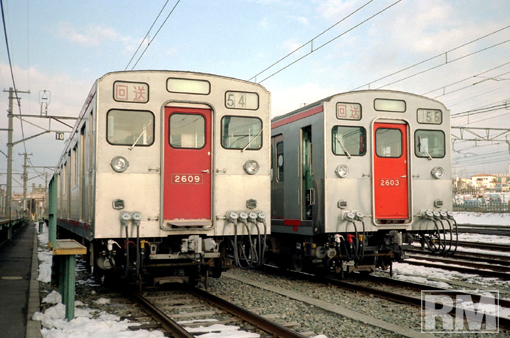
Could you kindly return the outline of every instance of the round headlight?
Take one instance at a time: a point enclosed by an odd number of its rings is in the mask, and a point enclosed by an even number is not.
[[[435,167],[431,170],[431,174],[434,178],[439,179],[443,177],[444,175],[444,169],[441,167]]]
[[[335,168],[335,173],[336,173],[338,177],[343,178],[347,177],[349,172],[349,168],[345,165],[341,164],[343,165],[338,165],[336,169]]]
[[[256,174],[258,172],[259,168],[259,164],[254,160],[249,160],[244,164],[243,168],[247,174],[252,175]]]
[[[125,158],[121,156],[117,156],[112,159],[111,164],[112,169],[117,172],[123,172],[128,168],[129,164],[129,163],[126,158]]]

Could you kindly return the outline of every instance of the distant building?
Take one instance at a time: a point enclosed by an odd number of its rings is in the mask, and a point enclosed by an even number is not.
[[[26,208],[33,219],[36,220],[41,217],[44,213],[44,204],[46,192],[46,188],[39,184],[39,188],[34,185],[36,184],[32,184],[31,192],[28,192],[26,197],[27,199],[26,204]],[[18,204],[23,210],[23,193],[17,193],[12,195],[12,204]]]
[[[498,179],[496,175],[488,174],[477,174],[479,175],[475,175],[471,176],[471,178],[473,186],[477,188],[494,189],[497,183],[498,183]]]

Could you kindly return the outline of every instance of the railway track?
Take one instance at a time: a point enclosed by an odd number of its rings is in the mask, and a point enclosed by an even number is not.
[[[510,236],[510,227],[499,226],[491,225],[469,225],[457,224],[459,232],[466,233],[475,233],[480,234],[495,235]]]
[[[492,264],[479,263],[466,259],[459,259],[458,257],[450,258],[440,257],[432,255],[422,254],[416,254],[414,255],[408,255],[404,262],[408,264],[436,268],[470,274],[474,274],[486,277],[494,277],[506,280],[510,280],[509,268],[507,266],[503,266]]]
[[[421,296],[421,290],[434,291],[438,294],[447,295],[447,296],[458,295],[466,296],[475,302],[479,302],[481,298],[480,294],[475,292],[459,291],[455,291],[404,281],[381,277],[375,277],[371,276],[361,281],[351,281],[331,280],[329,281],[340,287],[360,292],[372,294],[396,302],[413,305],[421,307],[424,305]],[[454,305],[449,313],[453,314],[465,312],[467,316],[476,316],[476,312],[465,309],[458,309]],[[510,318],[497,316],[495,320],[503,327],[510,328]],[[510,308],[510,300],[500,299],[499,306],[503,308]],[[443,303],[436,303],[437,308],[442,308]],[[487,314],[488,317],[492,315]]]
[[[301,338],[308,337],[292,330],[285,326],[281,325],[200,289],[191,287],[187,287],[174,290],[153,292],[143,295],[136,293],[130,297],[160,325],[162,329],[177,338],[190,338],[196,335],[224,329],[231,330],[234,325],[245,331],[252,332],[264,337]],[[292,326],[296,323],[289,323],[288,326]],[[139,328],[147,328],[145,325]],[[230,328],[225,327],[230,324]]]
[[[479,242],[475,242],[459,241],[458,244],[459,247],[472,248],[485,249],[495,251],[510,252],[510,245],[504,244],[485,243]]]
[[[449,257],[455,258],[457,259],[468,260],[476,262],[483,262],[491,264],[501,265],[506,266],[510,266],[510,256],[506,255],[502,255],[485,253],[477,253],[465,251],[457,251],[451,256],[446,256]],[[407,249],[406,252],[407,253],[422,255],[426,255],[435,257],[439,257],[437,255],[433,255],[428,251],[417,249]]]
[[[356,280],[342,280],[330,277],[318,277],[305,273],[293,271],[287,271],[298,278],[308,279],[308,280],[336,286],[343,289],[372,295],[398,303],[421,307],[425,306],[421,298],[421,290],[435,291],[439,294],[446,295],[461,295],[466,296],[475,302],[480,301],[481,295],[475,292],[461,291],[455,291],[404,281],[388,278],[363,275],[362,279]],[[454,315],[463,311],[469,316],[473,318],[477,316],[475,312],[467,309],[458,309],[454,305],[449,313]],[[497,316],[496,319],[501,327],[510,328],[510,318]],[[510,300],[500,299],[499,304],[501,307],[510,308]],[[440,310],[444,304],[440,302],[431,305]],[[488,314],[486,319],[493,315]]]

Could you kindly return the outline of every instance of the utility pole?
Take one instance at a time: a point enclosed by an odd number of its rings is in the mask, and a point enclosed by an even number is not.
[[[13,157],[12,153],[13,143],[13,102],[16,97],[14,90],[11,86],[8,91],[4,90],[4,92],[9,92],[9,100],[8,123],[8,141],[7,145],[8,149],[7,162],[7,180],[6,203],[6,218],[11,219],[12,215],[12,167]],[[30,91],[17,91],[17,93],[30,93]]]
[[[12,164],[13,160],[12,156],[13,138],[13,119],[12,115],[13,111],[13,107],[14,91],[12,87],[9,90],[9,100],[8,123],[8,142],[7,147],[8,145],[7,172],[7,180],[6,203],[6,218],[11,220],[12,216]]]
[[[28,156],[32,156],[32,154],[22,153],[24,154],[18,154],[24,156],[24,161],[23,170],[24,168],[23,175],[23,211],[26,212],[27,206],[27,201],[26,203],[27,197],[27,184],[28,180],[27,167],[28,169],[27,162]]]

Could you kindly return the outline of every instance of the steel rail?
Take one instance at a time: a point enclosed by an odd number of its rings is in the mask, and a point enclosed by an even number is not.
[[[429,291],[436,291],[443,294],[447,295],[451,295],[453,293],[459,295],[466,295],[471,296],[473,300],[477,302],[481,300],[481,295],[476,293],[469,293],[470,290],[458,291],[454,291],[450,289],[445,289],[427,285],[423,285],[408,281],[376,276],[368,276],[367,281],[383,283],[397,286],[407,288],[418,291],[428,290]],[[510,300],[500,299],[498,304],[502,307],[510,308]]]
[[[508,266],[494,265],[492,263],[486,264],[477,262],[469,261],[469,259],[457,257],[453,258],[448,258],[436,256],[415,254],[411,254],[403,261],[407,263],[407,258],[418,260],[425,260],[429,262],[435,262],[447,264],[460,265],[465,267],[469,267],[477,269],[486,269],[486,270],[503,272],[507,273],[509,270]]]
[[[147,312],[150,316],[156,320],[161,323],[162,327],[168,332],[172,334],[176,338],[192,338],[195,336],[188,332],[181,326],[168,316],[160,310],[144,297],[138,293],[134,293],[129,296],[133,299],[132,300]]]
[[[436,303],[428,301],[424,301],[420,298],[404,295],[400,293],[391,292],[370,287],[359,285],[345,281],[328,278],[324,280],[333,285],[350,290],[370,294],[396,302],[404,304],[408,304],[421,307],[430,308],[442,307],[443,303]],[[468,309],[461,309],[457,310],[457,306],[453,306],[449,313],[454,315],[463,311],[471,318],[478,318],[476,312]],[[500,326],[510,328],[510,318],[493,316],[493,315],[485,313],[486,318],[491,318],[495,317]],[[432,290],[435,288],[426,286],[427,290]],[[464,294],[463,292],[458,294]]]
[[[483,249],[496,250],[506,252],[510,252],[510,245],[499,244],[487,243],[475,242],[459,241],[458,244],[459,247],[464,247],[479,248]]]
[[[269,333],[274,337],[289,338],[304,338],[306,337],[283,326],[270,321],[261,316],[247,310],[200,289],[191,287],[187,290],[196,296],[229,313]]]
[[[500,272],[501,271],[480,270],[483,269],[491,269],[490,265],[477,268],[473,268],[465,267],[450,265],[437,264],[420,261],[404,260],[404,264],[405,263],[413,265],[418,265],[428,267],[437,268],[445,270],[456,271],[464,273],[480,275],[480,276],[495,277],[500,278],[506,280],[510,280],[510,273]],[[461,263],[452,261],[450,264],[463,264]],[[422,257],[418,259],[428,259]]]
[[[492,264],[497,264],[506,266],[510,266],[510,256],[504,256],[491,254],[470,252],[462,251],[457,251],[451,256],[445,256],[443,257],[457,258],[465,260],[469,260],[479,262],[484,262]],[[439,257],[429,251],[417,249],[406,249],[405,252],[408,253],[408,252],[431,257]]]

